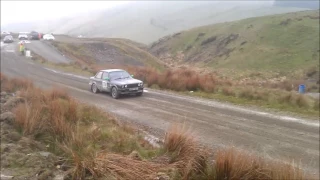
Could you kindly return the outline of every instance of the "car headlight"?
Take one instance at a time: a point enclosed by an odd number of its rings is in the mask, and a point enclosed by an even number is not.
[[[139,87],[143,86],[143,83],[139,83],[138,86],[141,86]]]
[[[122,85],[121,88],[127,88],[127,85]]]

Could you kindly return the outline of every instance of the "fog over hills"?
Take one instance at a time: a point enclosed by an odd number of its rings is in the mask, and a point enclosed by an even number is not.
[[[231,21],[260,16],[283,13],[310,9],[310,7],[303,7],[296,4],[285,3],[281,3],[270,1],[260,1],[256,2],[248,1],[209,1],[205,2],[193,1],[178,1],[174,2],[170,1],[154,1],[144,2],[133,2],[116,7],[111,9],[92,12],[85,14],[79,14],[75,16],[39,22],[34,22],[18,24],[9,24],[1,28],[10,31],[27,31],[36,30],[42,32],[47,32],[61,34],[66,34],[75,36],[82,35],[90,37],[108,37],[127,38],[139,42],[149,44],[164,36],[177,32],[200,26],[218,23],[227,21]]]

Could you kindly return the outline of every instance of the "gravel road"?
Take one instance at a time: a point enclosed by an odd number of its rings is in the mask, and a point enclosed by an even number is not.
[[[49,61],[56,63],[67,63],[71,62],[71,60],[64,56],[57,50],[56,50],[54,46],[53,46],[48,42],[47,42],[44,40],[34,40],[30,43],[26,44],[26,48],[30,49],[31,51],[31,55],[33,51],[34,52]]]
[[[260,112],[214,101],[171,94],[159,91],[149,90],[141,97],[125,97],[118,100],[112,99],[108,94],[92,94],[89,90],[87,77],[75,76],[44,68],[38,64],[33,63],[30,59],[17,55],[14,51],[16,44],[10,44],[2,47],[1,54],[1,72],[11,77],[26,77],[34,80],[37,85],[43,88],[49,88],[57,85],[66,88],[70,94],[81,101],[98,106],[115,115],[121,119],[137,125],[147,130],[154,135],[161,136],[170,124],[177,122],[185,122],[189,124],[198,137],[200,141],[214,148],[232,145],[237,147],[255,152],[263,156],[286,161],[294,159],[297,162],[301,161],[306,169],[318,174],[319,168],[319,120],[314,120],[289,117],[277,114],[273,114],[265,112]],[[50,56],[53,52],[47,54],[50,58],[54,59],[58,54]],[[41,45],[34,45],[35,50]],[[40,47],[39,49],[40,53],[44,48]],[[48,46],[44,46],[47,51]]]

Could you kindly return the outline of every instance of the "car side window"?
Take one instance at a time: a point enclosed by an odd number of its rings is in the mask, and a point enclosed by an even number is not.
[[[107,77],[108,79],[108,72],[104,72],[102,76],[102,78],[104,81]]]
[[[101,71],[96,74],[95,78],[100,79],[101,79],[103,71],[102,73]]]

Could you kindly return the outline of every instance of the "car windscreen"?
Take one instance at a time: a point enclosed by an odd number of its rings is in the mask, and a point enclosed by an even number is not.
[[[109,75],[110,80],[123,79],[127,78],[131,78],[130,74],[125,71],[113,71],[115,72],[110,72]]]

